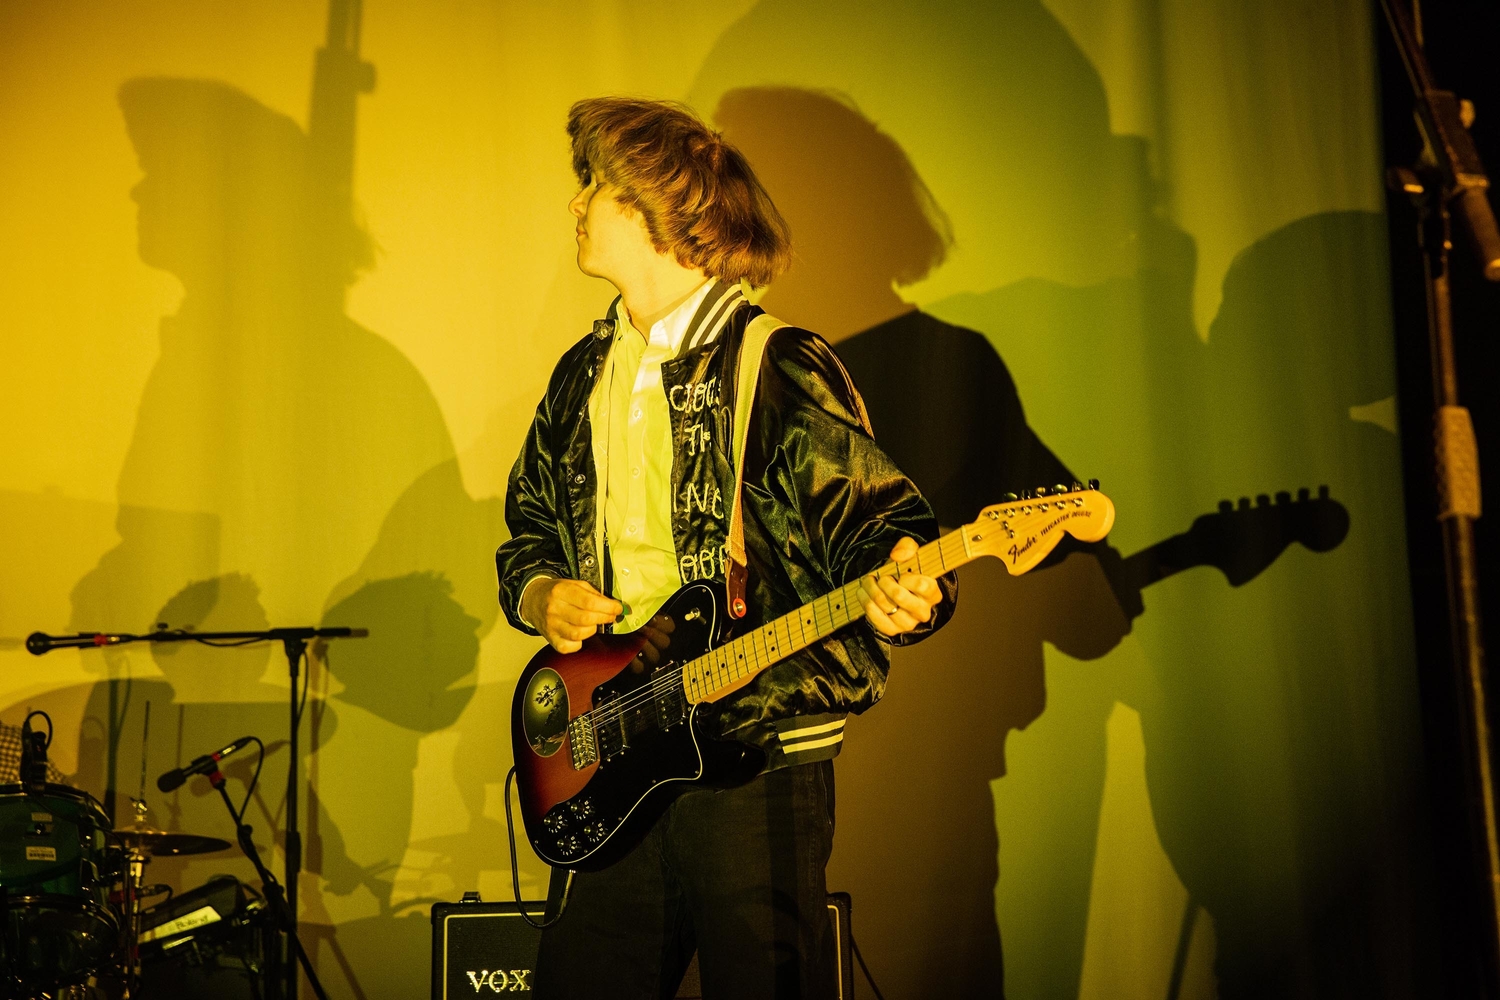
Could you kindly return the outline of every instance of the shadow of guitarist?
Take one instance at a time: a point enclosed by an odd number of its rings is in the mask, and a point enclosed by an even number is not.
[[[1118,645],[1142,610],[1141,589],[1191,566],[1217,565],[1236,587],[1261,572],[1295,539],[1321,552],[1340,543],[1348,529],[1348,513],[1324,493],[1304,493],[1206,515],[1188,531],[1126,559],[1107,544],[1083,545],[1068,540],[1032,575],[1012,579],[997,560],[981,560],[962,568],[962,598],[952,623],[927,642],[898,652],[881,707],[852,723],[854,748],[838,762],[841,836],[830,865],[830,885],[850,892],[859,909],[859,934],[885,992],[891,996],[998,996],[1004,981],[995,899],[999,848],[991,782],[1006,775],[1005,738],[1040,717],[1046,707],[1044,643],[1076,659],[1097,659]],[[1016,386],[989,339],[974,330],[947,323],[903,301],[892,287],[917,282],[943,261],[950,241],[947,221],[898,144],[838,95],[790,88],[746,88],[725,93],[714,116],[728,138],[745,152],[796,235],[797,260],[761,301],[773,315],[817,330],[832,340],[865,398],[877,440],[926,494],[946,529],[966,523],[1008,491],[1075,482],[1076,477],[1028,425]],[[1093,866],[1074,859],[1048,876],[1052,905],[1038,911],[1037,938],[1081,944]],[[1114,695],[1098,684],[1099,723],[1073,735],[1080,753],[1070,799],[1094,809],[1074,827],[1092,832],[1104,781],[1104,726]],[[1146,235],[1169,270],[1190,271],[1192,249],[1182,234],[1160,227]]]

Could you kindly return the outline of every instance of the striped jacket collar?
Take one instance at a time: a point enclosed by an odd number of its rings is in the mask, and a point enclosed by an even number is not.
[[[702,297],[677,346],[674,356],[681,357],[689,352],[712,344],[719,337],[737,306],[747,300],[739,284],[716,279],[709,285],[706,293],[694,293]],[[595,321],[594,336],[601,339],[613,337],[620,323],[625,322],[622,297],[617,296],[607,313],[607,318]]]

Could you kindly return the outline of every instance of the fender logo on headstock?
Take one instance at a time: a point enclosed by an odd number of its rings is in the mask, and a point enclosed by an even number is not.
[[[1072,489],[1060,484],[1052,488],[1041,487],[1024,495],[1007,494],[1002,503],[985,508],[979,520],[963,527],[967,559],[989,554],[999,557],[1012,575],[1020,575],[1035,567],[1056,547],[1066,534],[1086,543],[1098,541],[1107,535],[1114,522],[1114,506],[1098,489],[1097,480],[1091,480],[1087,487],[1074,482]]]

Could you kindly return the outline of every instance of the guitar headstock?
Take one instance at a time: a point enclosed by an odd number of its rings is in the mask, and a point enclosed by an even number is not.
[[[1086,542],[1100,541],[1109,533],[1115,517],[1115,509],[1109,498],[1099,491],[1097,480],[1091,480],[1087,486],[1075,482],[1070,486],[1043,487],[1018,495],[1009,493],[1003,502],[985,508],[978,519],[962,528],[964,545],[969,556],[992,555],[1000,558],[1012,575],[1021,575],[1034,567],[1046,557],[1067,534]]]

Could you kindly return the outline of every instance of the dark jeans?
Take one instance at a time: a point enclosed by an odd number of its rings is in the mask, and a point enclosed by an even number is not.
[[[542,935],[534,987],[539,1000],[613,998],[673,998],[696,947],[705,1000],[794,998],[817,1000],[834,997],[837,958],[827,909],[825,867],[832,846],[834,793],[832,760],[774,770],[741,787],[724,791],[695,789],[680,795],[633,853],[602,872],[577,875],[564,917]]]

